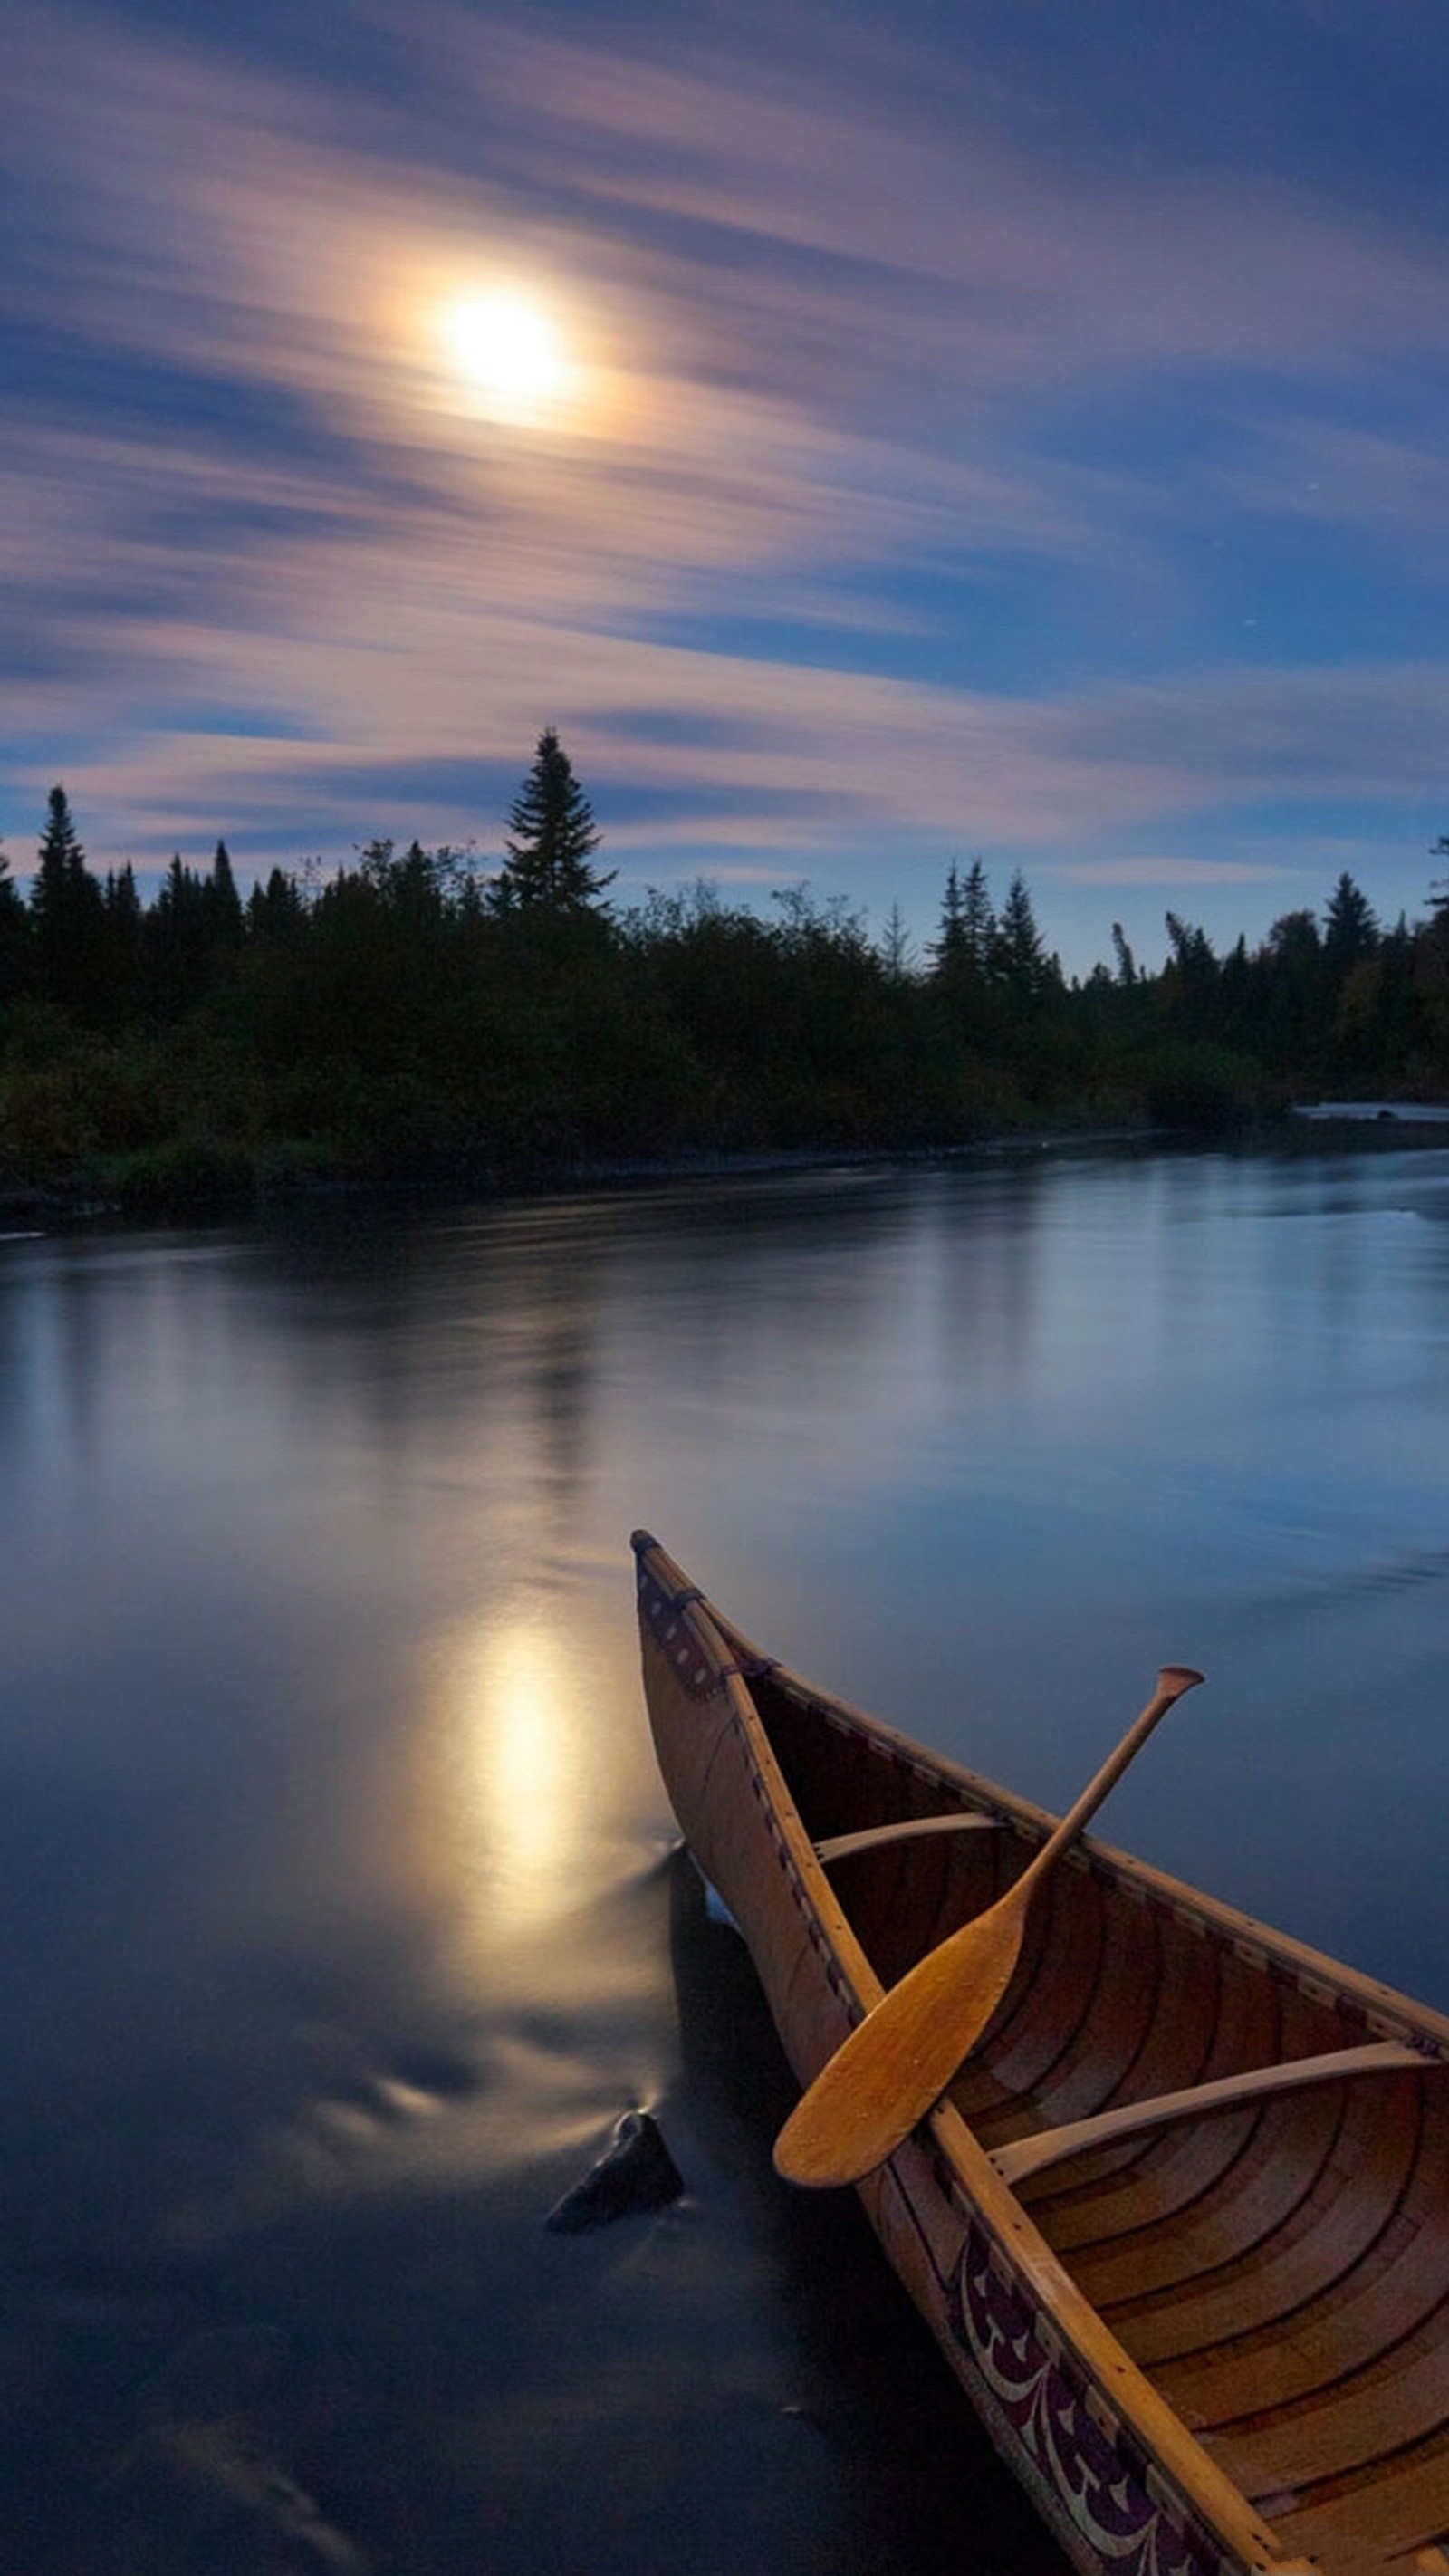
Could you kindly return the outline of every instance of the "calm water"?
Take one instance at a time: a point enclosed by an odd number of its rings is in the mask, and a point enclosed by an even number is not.
[[[1430,1149],[1263,1157],[1039,1157],[965,1170],[827,1174],[424,1217],[323,1210],[278,1230],[0,1241],[0,1822],[5,2576],[262,2576],[328,2569],[423,2576],[919,2576],[1057,2568],[844,2200],[799,2200],[770,2178],[767,2146],[789,2090],[734,1936],[703,1921],[653,1768],[637,1685],[626,1533],[643,1521],[771,1648],[988,1773],[1064,1805],[1172,1659],[1210,1674],[1113,1797],[1104,1832],[1442,2006],[1449,2006],[1443,1842],[1449,1772],[1449,1155]],[[655,2108],[689,2185],[675,2209],[580,2239],[544,2235],[540,2220],[635,2103]]]

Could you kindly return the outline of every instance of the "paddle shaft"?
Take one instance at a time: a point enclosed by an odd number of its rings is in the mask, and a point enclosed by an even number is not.
[[[1000,1903],[1024,1900],[1022,1911],[1038,1883],[1047,1875],[1066,1848],[1076,1840],[1167,1711],[1185,1692],[1203,1681],[1204,1675],[1192,1668],[1174,1665],[1161,1668],[1153,1697],[1053,1831],[1023,1875]]]
[[[1010,1985],[1031,1905],[1043,1881],[1082,1830],[1168,1709],[1203,1676],[1189,1667],[1163,1667],[1153,1697],[1011,1889],[919,1961],[848,2036],[802,2097],[776,2142],[774,2161],[784,2177],[807,2187],[821,2188],[858,2181],[887,2158],[938,2099],[984,2032]]]

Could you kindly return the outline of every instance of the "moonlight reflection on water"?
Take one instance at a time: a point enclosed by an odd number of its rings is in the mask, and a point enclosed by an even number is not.
[[[0,2178],[12,2302],[0,2381],[10,2431],[0,2563],[36,2576],[192,2576],[321,2564],[429,2576],[662,2571],[1017,2576],[1059,2564],[989,2455],[846,2200],[808,2204],[768,2170],[789,2086],[737,1941],[704,1919],[654,1771],[639,1693],[627,1531],[646,1522],[767,1647],[1021,1792],[1063,1806],[1171,1659],[1202,1665],[1210,1686],[1113,1795],[1108,1836],[1443,2006],[1449,1995],[1439,1840],[1446,1784],[1442,1466],[1449,1435],[1449,1156],[1310,1148],[1283,1156],[1086,1154],[684,1186],[479,1211],[303,1210],[275,1227],[0,1243],[0,1474],[14,1503],[0,1560],[0,1868],[9,1903]],[[687,2183],[678,2206],[585,2239],[545,2238],[541,2219],[635,2105],[655,2111]]]
[[[547,1601],[525,1601],[491,1622],[479,1623],[445,1660],[442,1696],[448,1708],[443,1796],[450,1778],[456,1794],[450,1829],[461,1838],[463,1865],[476,1896],[479,1955],[492,1940],[532,1930],[568,1911],[586,1877],[591,1836],[587,1794],[585,1685]]]

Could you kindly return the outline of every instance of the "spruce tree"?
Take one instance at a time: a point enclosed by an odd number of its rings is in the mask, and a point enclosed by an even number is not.
[[[145,923],[132,864],[127,859],[118,870],[107,871],[102,894],[108,989],[113,1012],[122,1018],[135,1007],[139,972],[145,944]]]
[[[206,888],[206,893],[211,934],[215,944],[228,948],[240,946],[244,931],[243,911],[225,839],[219,839],[216,845],[211,872]]]
[[[39,981],[49,999],[84,1003],[95,998],[101,971],[101,927],[103,911],[102,889],[87,868],[63,787],[57,784],[49,793],[47,826],[40,842],[30,900]]]
[[[108,919],[115,925],[122,925],[128,938],[141,919],[141,906],[132,863],[126,859],[119,870],[108,870],[103,889],[103,906]]]
[[[32,912],[43,938],[89,916],[99,903],[99,891],[86,868],[84,854],[75,829],[64,788],[56,784],[48,797],[48,820],[38,848],[36,872],[31,893]]]
[[[264,884],[259,880],[254,884],[245,909],[247,936],[255,945],[285,941],[294,935],[305,918],[306,906],[297,881],[275,865]]]
[[[1346,870],[1339,875],[1324,915],[1323,958],[1334,980],[1341,980],[1357,962],[1374,954],[1379,944],[1379,927],[1371,903]]]
[[[4,854],[0,848],[0,1007],[21,988],[29,934],[29,922],[25,906],[11,877]]]
[[[206,880],[175,853],[168,867],[145,921],[145,942],[150,965],[154,1001],[167,1016],[191,1007],[205,989],[210,935],[210,891]]]
[[[1053,961],[1047,956],[1036,924],[1031,900],[1022,873],[1015,871],[995,929],[991,954],[993,978],[1016,1006],[1028,1006],[1041,1000],[1055,979]]]
[[[1255,1034],[1256,1048],[1275,1069],[1297,1075],[1309,1061],[1322,1019],[1323,952],[1316,914],[1305,906],[1279,917],[1271,926],[1266,942],[1257,954],[1260,1001]]]
[[[614,872],[602,876],[589,864],[602,839],[592,812],[553,727],[547,727],[539,738],[534,763],[508,814],[507,859],[491,890],[492,909],[504,914],[520,910],[555,916],[576,916],[596,907]]]
[[[960,985],[986,982],[996,926],[984,864],[978,856],[963,879],[954,861],[948,871],[937,936],[929,952],[934,971],[941,980]]]
[[[977,980],[984,980],[988,973],[997,925],[983,862],[979,856],[973,862],[967,874],[963,895],[962,920],[965,959],[970,972]]]
[[[953,861],[949,869],[944,889],[937,935],[929,950],[933,970],[944,980],[953,980],[963,972],[965,957],[964,900],[958,865]]]
[[[899,903],[894,902],[886,919],[879,943],[880,954],[886,977],[890,985],[898,987],[908,982],[914,971],[914,945]]]

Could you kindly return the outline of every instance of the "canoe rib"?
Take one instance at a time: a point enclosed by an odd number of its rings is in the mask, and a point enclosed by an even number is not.
[[[859,2191],[868,2216],[991,2435],[1083,2576],[1411,2576],[1449,2543],[1449,2020],[1089,1837],[1054,1881],[997,2022],[929,2119]],[[763,1657],[643,1533],[637,1540],[646,1693],[662,1771],[686,1839],[746,1936],[788,2055],[806,2083],[888,1984],[1020,1875],[1055,1820]]]
[[[1377,2042],[1256,2068],[1141,2101],[1032,2135],[993,2153],[992,2161],[1003,2180],[1013,2185],[1059,2161],[1136,2134],[1318,2084],[1369,2074],[1422,2068],[1423,2053],[1396,2042]]]

